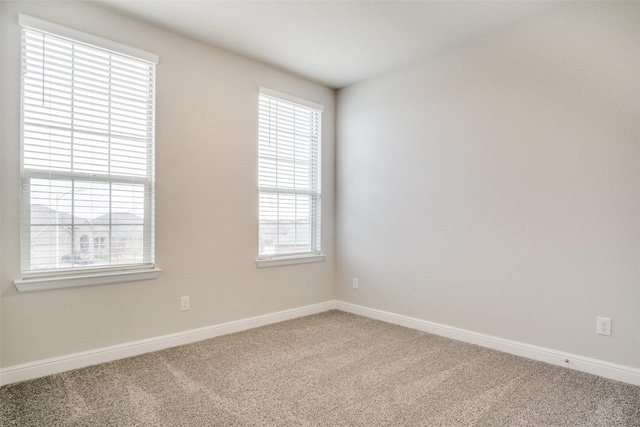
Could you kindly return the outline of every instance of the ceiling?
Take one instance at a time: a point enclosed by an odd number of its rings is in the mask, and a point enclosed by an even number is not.
[[[242,1],[184,0],[164,1],[142,0],[96,0],[103,6],[135,17],[155,25],[295,73],[333,88],[341,88],[402,66],[415,63],[484,35],[547,12],[567,3],[555,1],[314,1],[307,0],[289,1]]]

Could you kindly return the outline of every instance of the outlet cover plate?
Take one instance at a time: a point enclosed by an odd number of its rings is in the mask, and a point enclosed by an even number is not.
[[[597,317],[597,329],[596,333],[601,335],[610,336],[611,334],[611,318],[603,317]]]

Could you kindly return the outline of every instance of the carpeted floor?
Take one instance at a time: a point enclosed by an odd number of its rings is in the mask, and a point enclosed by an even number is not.
[[[0,389],[0,425],[39,426],[640,426],[640,387],[633,386],[338,311],[319,314],[136,357],[6,386]]]

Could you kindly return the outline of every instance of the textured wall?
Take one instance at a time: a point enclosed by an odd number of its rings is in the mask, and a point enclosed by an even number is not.
[[[334,186],[334,91],[283,72],[127,18],[83,2],[2,2],[3,128],[2,155],[2,341],[1,366],[8,366],[196,328],[326,301],[333,298],[334,258],[333,190]],[[163,271],[158,280],[141,282],[24,293],[18,293],[12,282],[19,277],[19,105],[20,35],[17,19],[18,11],[160,54],[157,73],[156,156],[156,261]],[[325,104],[323,128],[323,242],[328,255],[327,262],[257,270],[255,263],[257,251],[257,97],[259,85]],[[191,296],[191,311],[179,312],[179,298],[182,294]]]
[[[436,58],[341,90],[338,95],[337,156],[337,229],[338,242],[337,297],[342,300],[473,331],[640,368],[640,103],[640,3],[577,3],[460,47]],[[613,317],[613,336],[605,337],[595,335],[596,315]],[[359,277],[360,291],[350,289],[353,276]]]

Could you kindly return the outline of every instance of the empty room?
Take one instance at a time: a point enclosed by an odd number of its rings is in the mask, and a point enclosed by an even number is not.
[[[0,426],[640,426],[640,1],[263,1],[1,0],[0,5]]]

